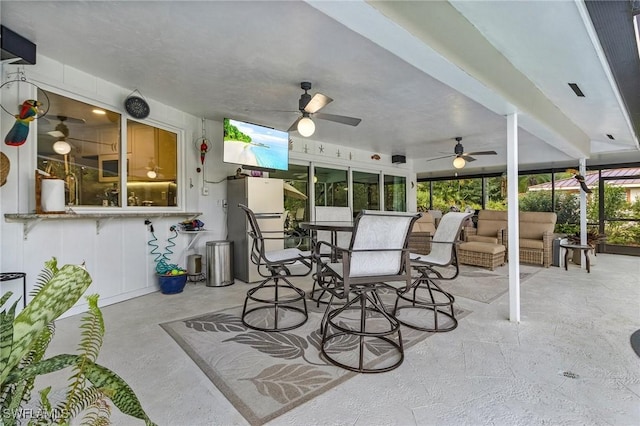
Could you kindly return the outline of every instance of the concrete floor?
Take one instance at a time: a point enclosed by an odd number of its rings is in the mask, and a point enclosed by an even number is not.
[[[567,271],[556,267],[544,268],[521,287],[521,323],[508,321],[508,294],[489,304],[458,298],[456,302],[460,307],[473,312],[462,320],[456,330],[431,337],[408,349],[403,365],[388,374],[360,375],[272,421],[275,425],[640,425],[640,358],[631,350],[629,336],[640,327],[640,258],[600,254],[590,274],[574,265]],[[107,331],[99,362],[117,372],[132,386],[150,417],[159,425],[243,425],[247,423],[202,372],[158,324],[240,304],[249,285],[237,282],[230,287],[216,288],[190,284],[180,295],[152,294],[107,307],[103,311]],[[74,352],[77,347],[79,316],[60,320],[49,353]],[[44,382],[63,387],[69,372],[50,376],[35,385],[38,390]],[[114,411],[112,420],[115,425],[132,425],[141,423]]]

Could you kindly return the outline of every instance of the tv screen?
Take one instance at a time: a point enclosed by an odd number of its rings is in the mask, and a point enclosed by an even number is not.
[[[288,161],[289,141],[288,132],[276,130],[271,128],[241,121],[225,118],[223,125],[224,130],[223,143],[223,161],[227,163],[233,163],[254,168],[284,170],[288,170]]]

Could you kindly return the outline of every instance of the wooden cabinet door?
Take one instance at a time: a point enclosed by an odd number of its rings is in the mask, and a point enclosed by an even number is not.
[[[177,173],[177,135],[174,133],[157,129],[158,138],[157,139],[157,151],[158,165],[160,169],[159,173],[164,180],[175,180]]]
[[[129,170],[129,176],[138,179],[148,179],[147,174],[151,165],[157,164],[156,151],[156,133],[154,128],[149,126],[131,126],[128,130],[129,135],[128,139],[131,146],[131,160]]]

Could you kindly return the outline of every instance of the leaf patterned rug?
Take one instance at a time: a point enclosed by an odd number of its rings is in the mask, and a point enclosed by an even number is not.
[[[160,325],[194,361],[251,425],[260,425],[323,393],[357,374],[337,367],[323,360],[319,350],[321,338],[319,326],[324,310],[322,304],[318,309],[314,302],[308,302],[309,317],[306,323],[300,327],[286,332],[268,333],[249,329],[242,324],[240,317],[242,310],[241,306],[166,323]],[[417,331],[403,326],[401,330],[405,350],[433,334]],[[376,356],[370,363],[377,366],[389,357],[391,348],[372,344],[370,348]],[[337,342],[344,347],[357,345],[357,341],[347,341]],[[471,312],[458,310],[457,314],[458,320]]]

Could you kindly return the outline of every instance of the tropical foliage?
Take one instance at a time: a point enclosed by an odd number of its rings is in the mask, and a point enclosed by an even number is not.
[[[251,142],[252,138],[248,135],[242,132],[234,125],[230,124],[229,119],[224,119],[223,124],[223,128],[224,132],[223,139],[224,141],[228,140],[232,141],[236,141]]]
[[[555,191],[555,204],[550,190],[531,191],[528,187],[551,181],[551,174],[520,175],[518,179],[519,197],[519,207],[521,211],[555,211],[558,216],[555,232],[572,235],[579,231],[579,194],[562,191]],[[432,182],[432,193],[428,182],[420,182],[417,187],[417,202],[418,210],[425,211],[431,207],[446,212],[453,206],[462,209],[470,207],[476,210],[482,208],[482,178],[462,178]],[[630,203],[626,201],[625,188],[606,184],[604,192],[604,208],[605,230],[608,244],[640,246],[640,200]],[[492,210],[506,210],[507,186],[506,176],[485,177],[484,209]],[[596,187],[587,198],[587,222],[595,225],[599,220],[599,191]],[[555,173],[555,180],[571,177],[572,173]],[[623,219],[618,221],[610,219]]]
[[[1,424],[7,426],[16,425],[28,414],[30,424],[68,424],[72,418],[83,414],[83,424],[107,424],[110,412],[109,400],[123,413],[142,420],[148,425],[153,425],[141,406],[135,394],[125,381],[112,371],[96,363],[104,333],[103,319],[97,304],[98,295],[87,296],[89,310],[81,325],[81,340],[77,354],[62,354],[43,359],[54,332],[54,320],[74,305],[91,284],[91,277],[83,266],[68,265],[58,268],[57,259],[47,261],[39,279],[33,298],[23,311],[15,315],[17,301],[7,309],[5,305],[12,295],[9,291],[0,298],[0,307],[4,308],[0,313],[0,394]],[[41,391],[37,409],[26,410],[26,406],[33,407],[31,394],[36,376],[68,368],[72,371],[64,401],[54,405],[49,399],[50,387]]]

